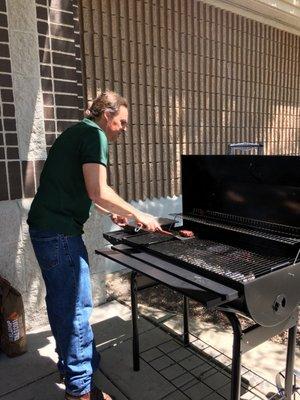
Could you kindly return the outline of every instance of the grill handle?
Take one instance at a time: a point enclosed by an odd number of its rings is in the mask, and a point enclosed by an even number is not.
[[[234,152],[235,150],[246,151],[253,149],[257,150],[257,153],[260,155],[264,154],[263,153],[263,144],[261,143],[257,143],[241,142],[243,143],[238,143],[228,144],[227,149],[227,154],[230,155],[234,154]]]

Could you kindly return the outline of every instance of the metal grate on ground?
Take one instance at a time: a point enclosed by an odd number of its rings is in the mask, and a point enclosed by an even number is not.
[[[183,344],[175,338],[169,340],[140,353],[140,357],[158,373],[162,376],[174,387],[174,391],[163,398],[162,400],[230,400],[230,376],[231,359],[211,346],[191,334],[190,347],[183,347]],[[284,394],[280,394],[275,385],[269,382],[262,377],[246,368],[242,366],[242,375],[241,400],[257,400],[261,399],[278,400],[284,400]],[[294,397],[295,400],[300,400],[300,395],[296,393]]]

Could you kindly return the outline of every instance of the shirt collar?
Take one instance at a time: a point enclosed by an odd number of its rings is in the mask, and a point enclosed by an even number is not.
[[[92,120],[88,118],[85,118],[81,121],[83,122],[90,126],[95,127],[100,130],[102,131],[102,130],[99,125]]]

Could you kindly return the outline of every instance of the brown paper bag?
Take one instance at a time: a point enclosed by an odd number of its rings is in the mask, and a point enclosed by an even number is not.
[[[8,357],[15,357],[27,352],[27,342],[25,326],[25,316],[23,303],[21,294],[15,289],[11,285],[8,281],[1,277],[0,278],[0,348]]]

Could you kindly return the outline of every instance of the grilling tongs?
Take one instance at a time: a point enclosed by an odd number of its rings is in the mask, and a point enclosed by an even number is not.
[[[187,237],[180,236],[180,235],[173,232],[166,230],[162,229],[151,233],[156,234],[161,234],[172,237],[179,240],[183,241],[191,238]],[[137,232],[141,230],[142,228],[139,224],[134,231]]]

